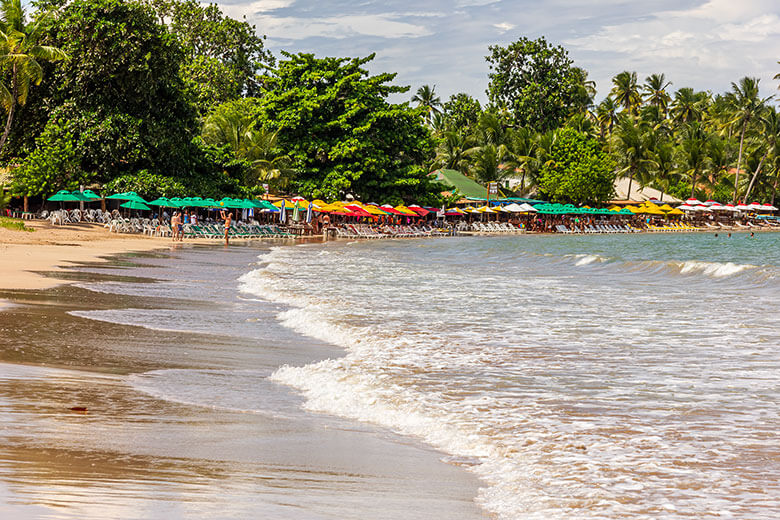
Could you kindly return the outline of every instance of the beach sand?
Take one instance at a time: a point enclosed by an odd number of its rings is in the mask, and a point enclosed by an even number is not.
[[[301,364],[342,354],[339,349],[295,334],[276,323],[277,305],[243,301],[227,289],[266,246],[171,245],[169,239],[115,237],[92,225],[53,230],[36,222],[39,231],[22,237],[0,229],[3,261],[0,320],[0,494],[0,516],[10,518],[267,518],[284,519],[485,518],[473,500],[481,483],[471,474],[442,460],[443,455],[419,443],[370,426],[301,411],[302,400],[293,391],[265,380],[281,364]],[[129,316],[149,316],[154,327],[114,323]],[[120,251],[148,251],[115,258],[102,258]],[[100,291],[101,283],[118,292]],[[95,312],[99,319],[86,319]]]
[[[132,251],[146,251],[170,246],[171,239],[143,237],[110,233],[102,225],[83,223],[54,226],[47,221],[25,221],[25,225],[35,230],[34,232],[19,231],[0,228],[0,288],[11,289],[40,289],[54,286],[64,281],[42,276],[38,272],[59,270],[61,266],[76,262],[99,261],[105,256]]]

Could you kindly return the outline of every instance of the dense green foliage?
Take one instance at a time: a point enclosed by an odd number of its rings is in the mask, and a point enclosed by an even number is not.
[[[194,0],[37,0],[28,21],[20,0],[0,0],[0,99],[8,123],[0,140],[0,160],[13,170],[13,193],[34,196],[94,183],[111,191],[136,191],[147,197],[199,195],[216,197],[258,194],[265,183],[272,191],[333,200],[350,193],[364,200],[439,204],[444,187],[431,181],[426,173],[438,167],[458,169],[481,183],[499,181],[505,192],[575,202],[597,202],[610,198],[615,175],[629,177],[631,185],[651,186],[678,197],[774,201],[780,179],[780,117],[770,98],[760,98],[757,79],[747,77],[733,83],[730,91],[719,95],[683,87],[674,90],[664,74],[650,74],[643,82],[635,71],[622,71],[614,77],[606,97],[596,105],[594,85],[562,48],[540,39],[522,38],[506,46],[490,46],[487,106],[465,93],[456,93],[443,102],[432,85],[417,87],[407,104],[389,101],[410,88],[394,85],[395,73],[369,74],[366,69],[372,57],[352,58],[283,53],[278,64],[250,23],[225,16],[216,4],[202,4]]]
[[[491,54],[486,57],[492,71],[489,75],[488,96],[491,103],[500,109],[507,110],[511,113],[517,125],[530,127],[538,131],[544,131],[560,127],[571,114],[584,109],[588,105],[587,90],[584,84],[586,76],[581,69],[576,68],[563,47],[550,45],[543,37],[535,40],[522,38],[506,47],[494,46],[489,47]]]
[[[350,192],[361,198],[394,201],[425,201],[433,191],[422,164],[432,150],[430,135],[421,120],[426,109],[412,109],[405,104],[395,105],[387,101],[387,95],[407,91],[405,87],[391,86],[394,74],[369,75],[363,67],[374,55],[362,59],[316,58],[310,54],[286,54],[268,79],[268,89],[261,101],[261,119],[265,128],[277,131],[280,145],[287,153],[297,174],[292,183],[293,190],[307,197],[330,199],[339,198]]]
[[[156,9],[158,15],[178,41],[184,51],[185,57],[181,66],[181,75],[194,93],[194,103],[202,115],[214,106],[246,96],[257,96],[262,88],[260,72],[267,65],[273,65],[273,57],[264,45],[264,37],[256,35],[256,28],[246,22],[233,19],[224,15],[216,4],[205,5],[193,0],[149,0],[150,6]]]
[[[550,149],[545,162],[542,166],[537,181],[541,195],[553,202],[603,202],[613,197],[614,193],[613,185],[615,178],[614,164],[609,156],[601,149],[597,140],[571,128],[564,128],[554,132]]]

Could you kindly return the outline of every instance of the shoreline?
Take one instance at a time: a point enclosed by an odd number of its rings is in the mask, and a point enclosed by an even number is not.
[[[375,426],[298,410],[296,396],[280,398],[287,403],[270,423],[267,415],[225,409],[215,405],[191,407],[189,400],[142,391],[130,382],[192,372],[199,380],[215,371],[236,370],[240,379],[248,367],[269,372],[284,364],[306,365],[323,357],[344,356],[344,349],[287,331],[275,334],[277,305],[259,304],[257,322],[267,321],[272,331],[255,337],[204,335],[199,331],[180,332],[98,319],[101,313],[143,308],[155,316],[158,308],[215,314],[233,297],[221,290],[222,300],[197,301],[198,292],[179,285],[174,294],[153,289],[172,277],[187,283],[191,278],[178,272],[183,259],[184,269],[210,269],[220,281],[230,280],[234,272],[252,268],[252,261],[275,241],[254,242],[255,247],[218,248],[197,247],[171,248],[170,253],[130,256],[131,268],[127,271],[127,256],[120,252],[99,259],[102,264],[70,271],[67,281],[40,277],[54,289],[2,290],[0,296],[9,305],[0,310],[8,341],[0,363],[0,395],[8,404],[3,413],[15,418],[14,423],[34,425],[31,438],[21,430],[0,456],[0,483],[14,482],[13,487],[0,493],[0,509],[23,519],[44,518],[50,492],[58,493],[57,502],[77,516],[100,510],[101,499],[86,505],[70,501],[67,486],[49,492],[45,481],[24,478],[23,468],[33,465],[37,474],[47,474],[55,481],[75,481],[96,491],[128,493],[120,508],[127,512],[139,504],[154,504],[150,518],[163,518],[171,503],[157,497],[154,490],[160,481],[170,488],[181,487],[186,501],[192,479],[201,480],[208,467],[225,465],[219,472],[229,476],[237,461],[244,468],[259,464],[256,479],[291,483],[227,493],[250,509],[261,506],[288,518],[307,518],[309,514],[338,509],[339,497],[352,496],[351,511],[324,517],[357,518],[372,516],[372,507],[388,508],[375,518],[397,518],[411,504],[417,504],[410,518],[439,517],[432,512],[440,509],[447,517],[489,518],[474,501],[481,483],[468,471],[443,461],[445,454],[420,441],[412,441]],[[122,270],[123,286],[152,289],[151,297],[135,291],[103,294],[80,284],[110,280],[115,266]],[[258,379],[263,396],[295,393],[282,385],[265,383]],[[157,458],[165,464],[181,465],[181,476],[166,471],[156,477]],[[57,463],[48,463],[37,454],[47,450],[47,443],[56,446]],[[201,449],[189,452],[183,438],[195,445],[218,446],[219,457]],[[232,483],[232,477],[221,476],[200,494],[218,493],[222,482]],[[123,410],[141,410],[144,423],[128,422]],[[87,419],[66,410],[75,405],[88,407]],[[90,476],[93,471],[113,474],[105,483]],[[49,380],[62,380],[63,390],[51,393]],[[71,311],[97,312],[98,321]],[[51,421],[68,423],[68,429],[47,426]],[[215,509],[192,517],[214,517]],[[77,351],[64,350],[70,344],[84,345]],[[238,483],[246,479],[245,469],[237,472]],[[130,426],[135,436],[117,434]],[[139,480],[125,481],[123,474],[137,475]],[[165,269],[159,279],[154,276],[159,264]],[[163,249],[156,240],[147,251]],[[248,358],[239,364],[233,357],[240,355]],[[133,438],[148,439],[136,447]],[[176,424],[191,423],[186,432]],[[256,516],[250,510],[236,517]],[[302,514],[291,514],[287,503]],[[56,331],[73,330],[71,337]],[[213,351],[216,345],[230,356]],[[139,363],[128,362],[137,353]],[[150,277],[146,265],[156,269]],[[149,352],[160,352],[150,361]],[[110,413],[116,405],[121,414]],[[147,488],[145,474],[152,476]],[[124,455],[115,463],[116,452]],[[150,424],[148,433],[140,424]]]

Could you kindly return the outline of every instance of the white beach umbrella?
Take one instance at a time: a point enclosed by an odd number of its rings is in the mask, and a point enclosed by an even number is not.
[[[722,204],[718,202],[714,202],[709,206],[710,210],[715,211],[722,211],[727,209],[722,205]]]
[[[678,206],[678,210],[693,212],[698,210],[695,208],[697,207],[686,204],[685,204]]]
[[[717,202],[711,199],[708,200],[704,202],[703,201],[703,205],[709,207],[715,204],[719,204]]]
[[[533,206],[527,203],[524,203],[519,206],[522,208],[521,212],[538,212],[538,210]]]
[[[686,205],[693,206],[701,205],[703,203],[694,197],[692,197],[688,199],[685,202]]]
[[[740,211],[732,204],[726,204],[728,205],[724,205],[723,208],[724,211],[736,212]]]
[[[738,204],[736,207],[737,210],[742,211],[750,211],[751,209],[752,208],[748,205],[742,204]]]
[[[697,206],[694,206],[694,209],[699,212],[711,212],[711,209],[706,206],[702,204],[701,204]]]
[[[754,202],[748,205],[748,207],[752,210],[758,210],[763,209],[763,205],[758,203],[759,202]]]
[[[522,208],[522,206],[516,203],[512,203],[502,208],[506,211],[514,213],[522,212],[527,211]]]
[[[764,211],[776,211],[779,209],[778,208],[768,203],[761,205],[761,210]]]

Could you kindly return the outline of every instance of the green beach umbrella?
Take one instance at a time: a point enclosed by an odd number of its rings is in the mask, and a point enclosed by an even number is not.
[[[212,198],[204,198],[202,202],[204,208],[205,207],[214,207],[218,206],[218,203]]]
[[[166,207],[177,207],[174,202],[173,202],[169,199],[165,197],[159,197],[159,198],[149,202],[146,204],[150,205]]]
[[[119,206],[124,208],[136,210],[151,210],[144,202],[140,202],[135,200],[130,200],[122,204]]]
[[[138,202],[146,204],[146,200],[141,197],[135,192],[125,192],[117,194],[111,195],[105,199],[111,199],[133,201]]]
[[[83,199],[77,197],[67,190],[60,190],[54,195],[48,198],[47,201],[68,202],[79,202]]]
[[[182,199],[178,197],[173,197],[168,200],[175,206],[172,207],[181,207],[182,205]]]

